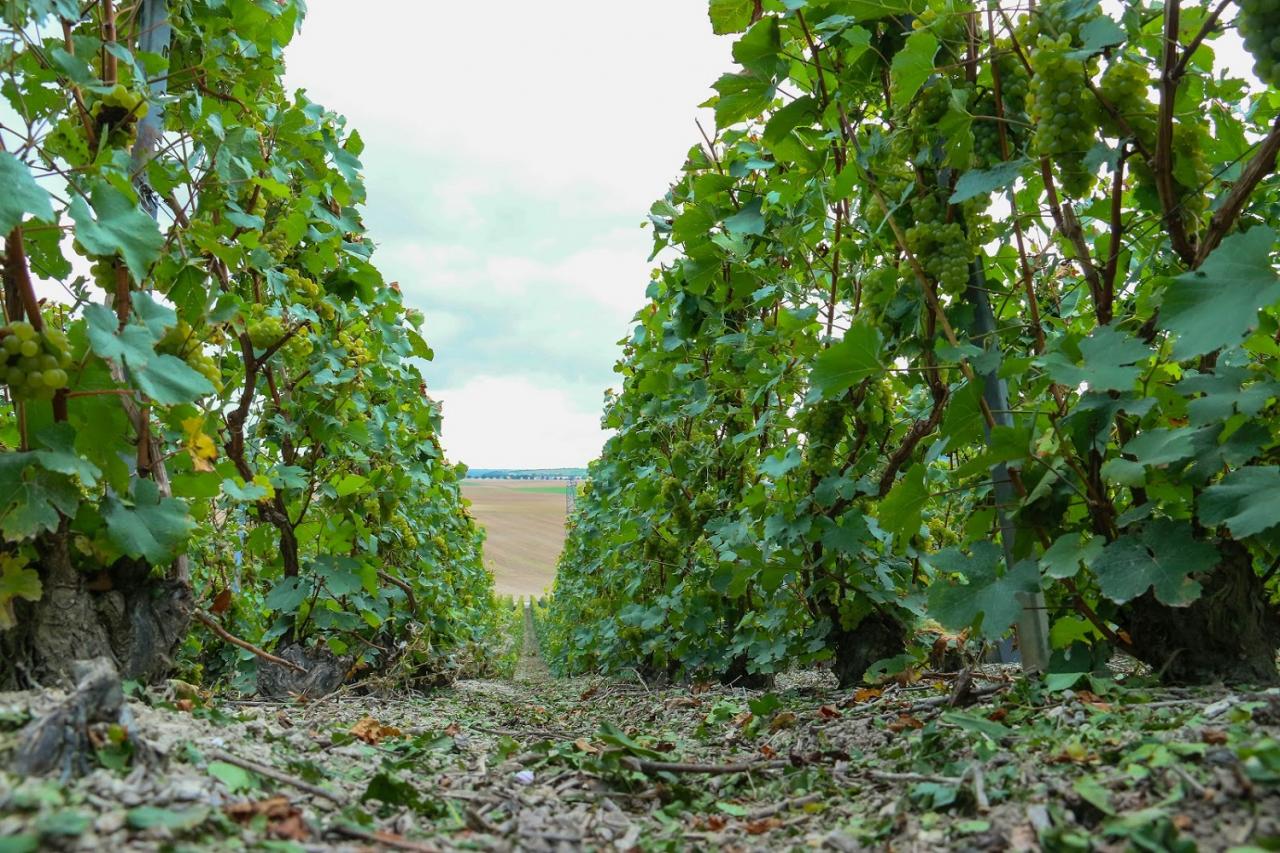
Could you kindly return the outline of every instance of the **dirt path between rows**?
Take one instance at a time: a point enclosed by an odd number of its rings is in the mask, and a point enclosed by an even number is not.
[[[360,695],[351,689],[317,702],[213,701],[185,712],[159,692],[132,702],[131,759],[104,738],[99,769],[76,781],[28,779],[0,772],[0,849],[9,850],[407,850],[826,850],[977,851],[1133,848],[1219,850],[1280,839],[1280,693],[1115,688],[1106,696],[1080,689],[1051,695],[1015,682],[1011,673],[994,668],[974,679],[984,699],[964,708],[947,707],[955,676],[923,674],[916,680],[853,691],[837,689],[828,673],[812,670],[784,674],[770,693],[709,684],[659,685],[597,678],[552,678],[539,648],[532,611],[525,610],[523,650],[514,680],[463,681],[425,694]],[[0,694],[0,754],[23,721],[46,710],[57,694]]]

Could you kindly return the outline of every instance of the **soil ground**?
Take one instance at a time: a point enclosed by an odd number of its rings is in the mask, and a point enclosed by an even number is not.
[[[550,590],[565,536],[565,481],[495,480],[465,480],[462,485],[464,497],[471,501],[470,511],[487,534],[484,550],[485,563],[494,574],[496,592],[517,597],[541,596]]]
[[[214,702],[179,711],[172,695],[150,694],[131,700],[133,760],[123,761],[111,737],[101,739],[100,767],[79,780],[26,779],[0,773],[0,850],[164,850],[839,850],[1223,850],[1244,845],[1274,849],[1280,836],[1280,693],[1159,690],[1104,681],[1051,694],[998,668],[985,670],[972,681],[982,701],[958,709],[947,706],[958,682],[954,675],[933,675],[858,691],[838,690],[828,672],[806,671],[782,675],[771,693],[705,684],[666,686],[596,678],[552,679],[540,658],[531,614],[525,614],[522,658],[513,681],[464,681],[425,695],[358,695],[351,689],[307,705],[266,701]],[[12,742],[14,728],[58,699],[55,692],[0,695],[0,753]]]

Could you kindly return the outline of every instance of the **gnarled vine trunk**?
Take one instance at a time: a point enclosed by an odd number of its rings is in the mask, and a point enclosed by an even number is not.
[[[877,661],[901,654],[905,651],[908,635],[905,626],[891,615],[879,610],[873,610],[851,629],[842,627],[837,616],[832,621],[832,628],[827,637],[827,647],[833,650],[834,657],[832,669],[842,689],[860,684],[868,668]]]
[[[146,562],[122,558],[95,578],[72,564],[65,531],[45,537],[39,543],[40,562],[36,565],[44,589],[41,599],[33,603],[17,602],[18,625],[0,635],[0,688],[29,688],[37,685],[68,684],[74,661],[100,657],[111,658],[122,678],[155,681],[171,671],[175,650],[187,632],[192,608],[190,588],[180,581],[154,576]]]
[[[1219,543],[1220,562],[1217,567],[1199,578],[1203,586],[1202,596],[1187,607],[1177,608],[1161,604],[1150,591],[1121,609],[1120,621],[1131,638],[1134,652],[1139,659],[1153,667],[1164,682],[1194,684],[1215,682],[1269,684],[1280,681],[1275,658],[1280,645],[1280,613],[1269,601],[1261,579],[1255,572],[1249,551],[1235,541]]]

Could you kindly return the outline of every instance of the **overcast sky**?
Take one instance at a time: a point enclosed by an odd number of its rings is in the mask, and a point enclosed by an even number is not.
[[[703,0],[650,0],[638,4],[584,0],[497,0],[484,4],[380,0],[355,5],[341,0],[309,0],[307,21],[286,54],[289,86],[305,88],[313,99],[346,116],[367,144],[362,156],[369,197],[365,220],[378,247],[374,258],[388,280],[399,280],[408,302],[426,313],[425,333],[437,356],[425,370],[431,394],[444,402],[444,441],[451,458],[474,467],[551,467],[584,465],[599,452],[604,436],[599,427],[602,393],[616,381],[611,368],[647,285],[652,232],[639,228],[651,203],[663,193],[698,137],[696,106],[712,94],[708,85],[730,67],[729,40],[712,36]]]

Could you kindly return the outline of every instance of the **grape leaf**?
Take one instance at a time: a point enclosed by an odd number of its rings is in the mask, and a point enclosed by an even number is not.
[[[13,608],[14,599],[21,598],[31,601],[38,601],[44,592],[38,573],[33,569],[26,567],[24,559],[14,556],[0,557],[0,630],[8,630],[16,625],[16,618]]]
[[[1091,391],[1127,391],[1134,385],[1143,371],[1135,363],[1149,358],[1154,354],[1151,348],[1133,335],[1110,326],[1100,326],[1079,344],[1083,359],[1083,365],[1076,365],[1062,352],[1053,352],[1042,358],[1041,362],[1051,377],[1059,383],[1071,387],[1087,382]]]
[[[892,98],[894,105],[900,107],[911,101],[924,83],[934,71],[934,58],[940,45],[937,40],[931,33],[921,30],[912,33],[907,39],[904,46],[895,54],[891,63]]]
[[[925,467],[918,463],[910,468],[902,478],[898,480],[880,504],[877,519],[880,527],[893,534],[897,544],[903,545],[920,530],[923,509],[930,497],[925,478]]]
[[[114,495],[108,495],[103,514],[111,540],[130,556],[143,558],[153,565],[169,560],[177,549],[187,538],[194,526],[184,501],[174,498],[161,498],[158,487],[152,480],[134,479],[132,491],[133,495],[132,508]]]
[[[1048,576],[1059,579],[1075,577],[1083,563],[1087,567],[1102,550],[1105,542],[1101,539],[1092,536],[1082,540],[1080,532],[1072,532],[1059,537],[1044,553],[1040,559],[1040,565]]]
[[[713,32],[717,35],[725,35],[740,32],[749,26],[754,8],[754,0],[710,0],[709,15]]]
[[[717,127],[722,129],[743,120],[758,115],[768,107],[775,95],[775,89],[770,80],[752,74],[724,74],[712,85],[719,95],[714,108],[715,119]]]
[[[0,534],[12,541],[21,541],[58,528],[62,515],[74,515],[80,499],[79,489],[66,475],[46,470],[38,465],[32,465],[33,453],[0,453]]]
[[[762,208],[762,199],[756,198],[744,205],[740,211],[724,220],[724,225],[729,234],[735,237],[740,237],[746,235],[763,235],[765,227],[765,220],[761,212]]]
[[[838,396],[868,377],[879,374],[883,370],[879,356],[882,344],[881,332],[868,322],[860,320],[852,325],[841,340],[819,353],[815,359],[810,376],[810,383],[823,397],[828,399]]]
[[[32,453],[41,466],[50,471],[76,476],[84,486],[93,488],[102,472],[98,467],[82,457],[75,447],[75,429],[67,422],[51,424],[33,435],[34,442],[39,448]]]
[[[949,199],[951,204],[958,204],[981,195],[985,195],[1007,186],[1015,181],[1030,162],[1023,158],[1017,160],[1001,163],[988,169],[974,169],[967,171],[957,180],[955,189]]]
[[[940,577],[930,586],[928,600],[930,614],[949,630],[959,630],[970,626],[981,616],[980,634],[987,638],[998,638],[1016,621],[1023,607],[1017,593],[1036,593],[1040,587],[1040,576],[1035,560],[1023,560],[1002,575],[999,570],[1004,557],[1000,547],[986,540],[973,543],[970,556],[953,546],[930,556],[929,560],[939,571],[963,575],[967,583],[962,584]]]
[[[1280,300],[1280,279],[1271,263],[1270,256],[1278,234],[1269,227],[1256,226],[1247,231],[1226,237],[1197,270],[1179,276],[1166,289],[1159,317],[1160,326],[1176,335],[1173,350],[1174,358],[1186,359],[1239,343],[1257,326],[1259,309]]]
[[[732,46],[732,57],[744,67],[764,76],[769,76],[777,61],[778,53],[781,49],[781,41],[777,17],[766,16],[751,26],[747,33]]]
[[[1185,606],[1200,596],[1201,585],[1189,577],[1193,572],[1211,570],[1218,563],[1218,553],[1214,545],[1194,539],[1188,522],[1159,519],[1147,525],[1138,535],[1126,534],[1107,545],[1090,566],[1104,596],[1120,604],[1130,601],[1153,587],[1159,601],[1171,606]]]
[[[1207,525],[1225,524],[1235,538],[1239,539],[1261,533],[1280,524],[1280,466],[1249,466],[1231,472],[1218,483],[1205,489],[1199,498],[1198,511],[1200,520]]]
[[[151,263],[157,259],[165,242],[155,221],[137,206],[129,197],[105,182],[94,185],[91,195],[92,207],[78,194],[73,195],[69,210],[75,225],[75,236],[92,254],[108,256],[120,255],[136,281],[143,281]]]
[[[0,234],[6,235],[16,226],[22,223],[25,214],[47,222],[53,221],[54,217],[48,194],[35,180],[25,164],[8,152],[0,151],[0,186],[5,189],[0,195]]]

